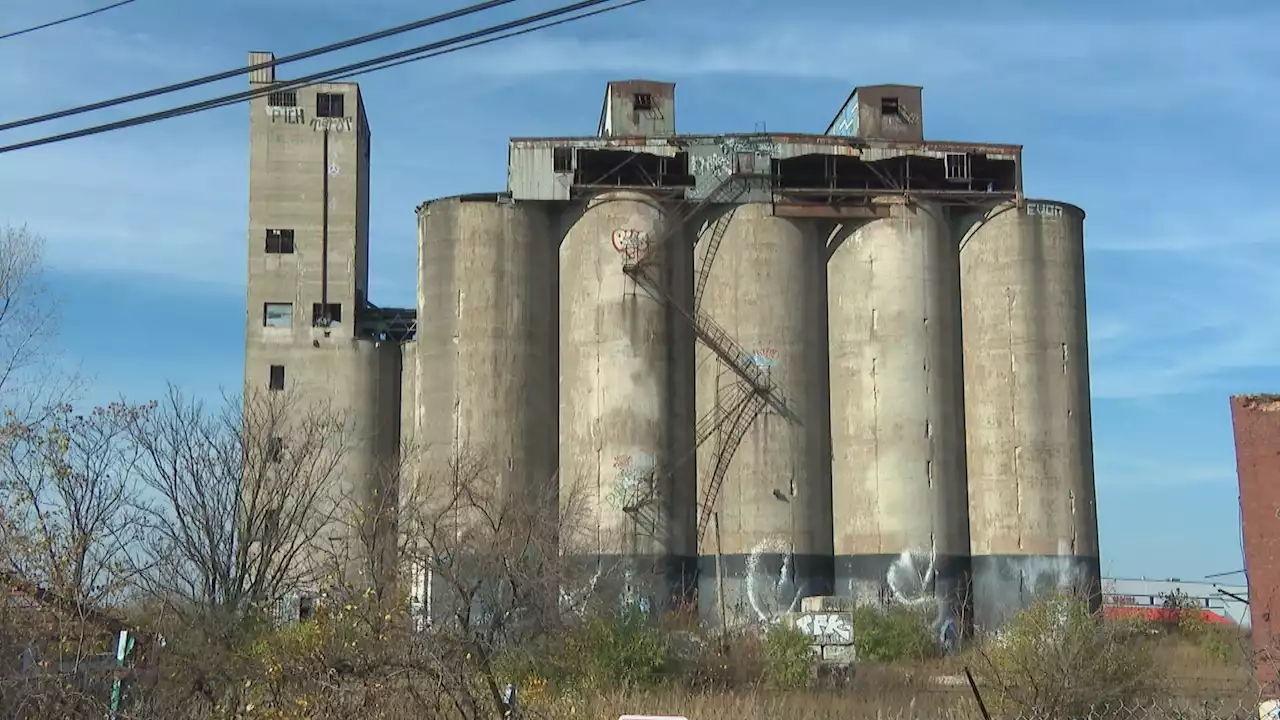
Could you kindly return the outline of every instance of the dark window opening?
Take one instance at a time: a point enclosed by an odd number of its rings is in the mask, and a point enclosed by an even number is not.
[[[315,599],[310,595],[303,594],[299,599],[299,620],[308,620],[314,617],[315,613]]]
[[[946,179],[960,181],[969,180],[971,176],[970,163],[970,156],[966,153],[947,153],[944,158],[945,174]]]
[[[567,173],[573,171],[573,166],[574,148],[570,147],[555,147],[553,150],[553,172],[558,173]]]
[[[881,114],[885,116],[897,116],[900,112],[899,101],[897,97],[881,97]]]
[[[283,390],[285,383],[285,367],[282,365],[271,365],[269,372],[269,389],[275,391]]]
[[[292,319],[293,307],[291,303],[264,303],[263,324],[266,327],[271,327],[288,328],[292,326]]]
[[[295,252],[294,235],[294,230],[290,229],[267,229],[266,234],[265,251],[270,254],[291,254]]]
[[[911,190],[929,191],[934,190],[1008,193],[1016,191],[1017,167],[1014,161],[989,159],[983,153],[948,153],[944,158],[909,155],[868,162],[858,158],[829,155],[807,155],[773,161],[774,184],[778,190],[832,191],[848,194],[852,191],[877,192]],[[967,177],[953,175],[966,170]]]
[[[654,107],[652,95],[649,93],[635,93],[633,99],[633,107],[639,111],[648,111],[653,110]]]
[[[625,151],[579,149],[576,154],[575,184],[596,186],[655,187],[693,187],[696,179],[689,173],[688,153],[680,152],[671,157]]]
[[[344,95],[335,93],[319,93],[316,97],[316,116],[322,118],[339,118],[344,116]]]
[[[342,321],[342,307],[340,303],[313,303],[313,326],[318,327],[326,327],[338,324]]]
[[[277,436],[273,436],[268,439],[266,450],[266,457],[269,462],[275,463],[281,461],[283,454],[283,439]]]
[[[297,95],[296,91],[277,91],[269,94],[268,99],[268,105],[272,107],[297,107]]]

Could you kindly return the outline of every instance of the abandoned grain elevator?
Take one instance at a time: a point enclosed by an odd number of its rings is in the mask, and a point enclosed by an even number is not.
[[[367,301],[369,130],[356,84],[340,83],[271,94],[253,102],[246,383],[251,386],[312,385],[349,404],[358,421],[346,492],[377,494],[362,466],[392,461],[405,438],[419,449],[410,460],[418,477],[431,477],[465,451],[492,458],[497,486],[510,493],[583,500],[583,533],[571,551],[585,564],[619,571],[656,602],[696,595],[703,615],[751,621],[799,607],[802,597],[828,595],[939,608],[940,629],[995,625],[1044,588],[1100,586],[1085,321],[1083,211],[1069,204],[1023,197],[1020,145],[925,141],[921,87],[892,85],[858,87],[822,134],[677,135],[673,83],[634,80],[608,83],[595,135],[511,139],[506,192],[435,199],[418,206],[418,308],[382,309]],[[272,71],[259,70],[252,83],[274,83]]]

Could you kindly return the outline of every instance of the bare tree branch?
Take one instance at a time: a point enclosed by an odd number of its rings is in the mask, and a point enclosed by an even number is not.
[[[324,403],[309,401],[305,408],[289,393],[258,393],[243,399],[229,398],[216,414],[172,388],[155,413],[132,426],[132,434],[143,455],[138,474],[157,499],[145,506],[149,537],[145,550],[151,569],[146,578],[152,592],[172,600],[175,612],[239,618],[317,581],[316,549],[335,512],[332,490],[345,453],[343,417]]]

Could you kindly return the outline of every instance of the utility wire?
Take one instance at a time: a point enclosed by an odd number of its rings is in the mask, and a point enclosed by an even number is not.
[[[97,14],[112,9],[135,2],[135,0],[121,0],[119,2],[75,15],[46,23],[1,35],[0,40],[4,40],[55,26]]]
[[[254,71],[314,57],[470,15],[515,2],[517,0],[487,0],[475,4],[391,28],[264,62],[116,98],[0,124],[0,131],[22,127],[80,114],[166,94],[248,74]]]
[[[511,33],[481,42],[467,43],[478,38],[502,33],[611,2],[611,0],[582,0],[576,3],[450,38],[306,76],[159,112],[6,146],[0,146],[0,154],[126,128],[230,105],[277,92],[293,89],[389,67],[401,60],[408,62],[451,52],[524,33]],[[584,13],[561,20],[567,22],[637,4],[646,0],[630,0],[588,13]],[[526,28],[525,33],[560,23],[546,23],[541,26]]]

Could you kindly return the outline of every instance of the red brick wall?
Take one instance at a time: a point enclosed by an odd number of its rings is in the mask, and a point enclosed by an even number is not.
[[[1231,397],[1244,542],[1245,563],[1248,575],[1253,646],[1257,660],[1257,678],[1265,693],[1273,698],[1280,694],[1280,395],[1252,395]]]

